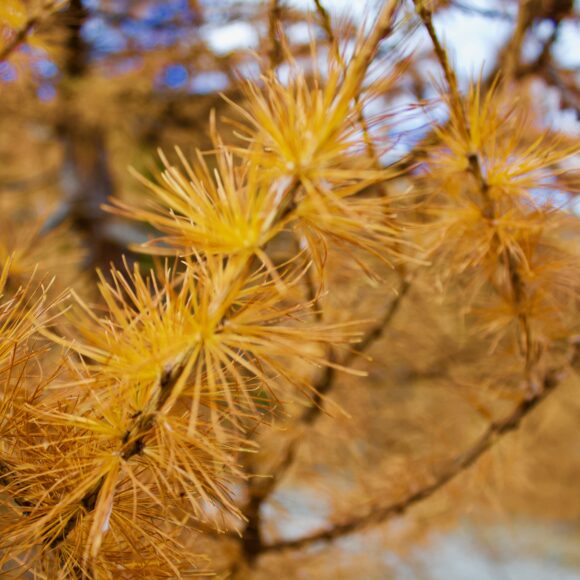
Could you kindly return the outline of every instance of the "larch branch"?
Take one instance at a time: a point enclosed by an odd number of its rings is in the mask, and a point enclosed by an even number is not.
[[[466,138],[471,141],[471,128],[466,115],[463,99],[461,95],[455,73],[450,64],[447,52],[441,43],[433,25],[431,12],[425,7],[425,0],[414,0],[417,11],[431,39],[435,53],[442,69],[449,89],[452,109]],[[467,170],[474,179],[481,199],[483,216],[490,221],[496,219],[496,209],[478,151],[474,150],[466,154]],[[538,389],[534,379],[534,368],[538,360],[529,317],[521,311],[517,316],[521,334],[521,350],[525,359],[524,370],[525,379],[530,391]],[[519,268],[519,261],[511,249],[507,248],[498,256],[507,271],[513,301],[516,306],[521,305],[525,299],[526,289]],[[507,79],[513,78],[519,67],[519,54],[525,33],[531,22],[526,1],[521,0],[515,38],[519,35],[519,44],[511,46],[518,54],[507,58],[515,59],[515,64],[504,64],[508,68]],[[539,58],[544,61],[556,36],[555,31]],[[511,44],[506,45],[509,53]]]
[[[149,409],[144,412],[137,413],[133,417],[133,422],[126,431],[122,439],[119,454],[125,462],[142,453],[145,448],[147,436],[155,424],[157,414],[169,398],[180,378],[184,369],[184,363],[166,369],[157,380],[157,388],[150,402]],[[105,476],[98,481],[96,485],[83,496],[80,502],[87,514],[95,510],[102,489],[105,482]],[[50,541],[49,548],[55,548],[65,541],[69,535],[77,525],[82,514],[77,511],[67,522],[60,532]]]
[[[242,539],[243,551],[247,559],[251,561],[255,553],[259,552],[261,546],[260,529],[260,510],[263,503],[267,500],[294,460],[298,440],[290,444],[272,477],[256,485],[251,485],[249,490],[250,498],[244,511],[248,522]],[[372,32],[361,47],[359,52],[354,55],[349,65],[354,70],[353,74],[359,88],[370,64],[374,57],[382,40],[392,31],[395,18],[400,4],[400,0],[389,0],[382,8]],[[336,370],[331,366],[327,366],[319,382],[314,386],[315,392],[311,405],[300,417],[299,422],[307,425],[312,423],[321,413],[324,395],[332,388],[335,380]],[[378,326],[384,326],[389,324],[407,290],[405,285],[383,319]],[[365,337],[358,350],[363,351],[367,348],[384,332],[384,328],[379,330],[375,329],[371,331],[370,337]],[[311,280],[307,290],[311,298],[315,298],[315,290]],[[357,354],[353,353],[342,362],[347,366]]]
[[[382,523],[392,517],[401,515],[416,505],[428,499],[478,462],[485,453],[491,449],[508,434],[518,429],[526,417],[545,400],[560,385],[567,367],[550,370],[545,374],[541,390],[532,396],[525,398],[504,418],[492,422],[481,436],[466,450],[460,454],[431,482],[399,501],[382,506],[378,506],[363,515],[314,534],[293,540],[267,544],[263,548],[263,553],[268,553],[301,549],[319,542],[331,542],[345,536],[362,530],[370,526]],[[570,364],[574,365],[579,354],[576,347]]]
[[[271,477],[251,480],[256,483],[250,486],[249,492],[250,496],[244,512],[247,522],[241,541],[245,560],[250,563],[256,560],[266,548],[263,543],[260,531],[261,527],[261,506],[267,502],[294,462],[296,454],[302,440],[299,435],[291,441],[286,448],[281,459]],[[342,362],[345,366],[352,363],[355,358],[367,350],[381,337],[392,322],[411,286],[411,278],[402,279],[397,296],[390,304],[382,318],[367,333],[358,346],[358,350],[350,353]],[[336,367],[327,366],[315,387],[316,391],[311,405],[303,412],[298,421],[302,425],[307,426],[312,425],[323,413],[324,396],[328,394],[335,384],[337,373]]]

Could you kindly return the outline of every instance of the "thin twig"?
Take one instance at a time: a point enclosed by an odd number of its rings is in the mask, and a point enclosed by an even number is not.
[[[17,31],[7,44],[0,50],[0,63],[6,61],[11,55],[14,52],[24,43],[35,26],[39,23],[40,19],[39,15],[29,19],[21,29]]]
[[[332,23],[330,15],[320,0],[314,0],[316,11],[333,55],[339,65],[345,70],[347,66],[346,62],[340,52],[340,48],[332,27]],[[372,161],[375,169],[380,168],[380,162],[373,142],[371,138],[369,125],[364,114],[363,103],[361,102],[360,95],[356,94],[354,98],[354,103],[357,116],[357,120],[361,128],[364,143],[369,157]],[[386,186],[382,184],[383,193],[386,193]]]
[[[429,498],[474,465],[485,453],[491,449],[508,434],[518,429],[525,418],[549,396],[562,381],[568,366],[576,364],[579,350],[575,347],[573,357],[566,367],[550,370],[545,374],[541,390],[532,396],[524,399],[504,418],[492,422],[481,436],[465,451],[460,454],[441,471],[434,481],[411,493],[400,501],[382,506],[377,506],[364,515],[322,531],[294,540],[283,541],[264,545],[262,551],[264,553],[301,549],[319,542],[331,542],[339,538],[359,531],[373,525],[382,523],[392,517],[402,515],[414,506]]]
[[[426,5],[425,0],[413,0],[418,14],[431,40],[435,54],[440,64],[446,79],[451,99],[452,108],[465,119],[460,91],[456,75],[450,64],[447,53],[440,41],[434,27],[432,19],[432,14]]]
[[[23,44],[24,44],[34,28],[40,24],[53,13],[53,12],[61,3],[55,0],[47,0],[39,12],[39,13],[29,17],[22,27],[17,31],[15,33],[6,45],[4,45],[0,51],[0,63],[6,61],[11,55],[15,51]]]
[[[170,397],[182,374],[185,366],[183,362],[164,371],[158,379],[157,386],[149,403],[149,409],[135,415],[132,425],[128,428],[123,437],[118,452],[125,462],[142,453],[146,446],[147,435],[155,424],[157,414]],[[104,476],[81,499],[79,503],[83,506],[85,514],[95,510],[101,490],[105,482]],[[49,548],[55,548],[64,542],[77,525],[81,516],[81,511],[76,511],[59,533],[59,534],[50,540]]]
[[[268,15],[269,27],[268,29],[270,45],[268,54],[269,54],[270,67],[273,71],[283,60],[283,53],[282,44],[280,40],[280,32],[282,9],[280,0],[270,0]]]
[[[244,510],[247,523],[241,538],[241,550],[242,562],[237,562],[232,573],[236,574],[244,562],[251,566],[262,552],[263,544],[261,533],[261,507],[267,501],[294,461],[300,439],[296,439],[288,445],[281,460],[269,479],[250,479],[249,498]],[[394,20],[400,4],[398,0],[389,0],[381,10],[377,23],[371,34],[351,61],[349,66],[358,86],[362,85],[363,79],[369,66],[376,54],[380,43],[392,30]],[[316,385],[312,402],[299,419],[299,424],[308,425],[321,415],[324,397],[335,383],[336,370],[329,365]],[[400,302],[408,290],[406,281],[398,296],[379,325],[384,326],[388,325],[399,307]],[[321,17],[329,35],[329,40],[337,51],[339,62],[341,57],[338,51],[330,23],[330,18],[319,1],[315,3],[321,11]],[[368,337],[363,340],[361,351],[368,347],[384,333],[384,329],[373,329]],[[356,355],[351,353],[342,364],[350,364]],[[309,290],[311,298],[316,296],[311,279]],[[358,110],[361,115],[360,103],[355,101]],[[375,156],[374,149],[368,151]],[[366,126],[363,116],[362,125]],[[335,356],[331,353],[331,360]]]
[[[433,25],[431,12],[425,7],[425,0],[414,0],[417,12],[421,19],[431,39],[436,56],[442,69],[448,86],[452,108],[460,125],[461,131],[470,143],[471,128],[467,119],[464,105],[455,73],[450,64],[447,53],[440,41]],[[518,318],[522,339],[522,352],[525,360],[524,367],[524,374],[528,390],[534,392],[537,388],[534,378],[534,368],[538,362],[539,356],[528,316],[520,311]],[[496,209],[483,168],[482,163],[477,151],[472,151],[467,154],[467,169],[474,179],[481,198],[483,216],[488,220],[493,221],[496,217]],[[519,269],[519,260],[510,249],[506,248],[499,256],[507,270],[511,293],[514,304],[519,307],[525,300],[526,290]],[[529,24],[530,17],[525,0],[520,0],[520,9],[516,34],[520,40],[508,43],[507,49],[513,48],[519,54],[525,33]],[[508,78],[512,78],[519,66],[519,57],[508,57],[514,62],[506,64],[509,69]],[[549,51],[550,43],[541,54],[540,58],[545,59],[545,51]]]
[[[488,18],[504,20],[512,22],[516,19],[514,16],[504,11],[492,9],[482,8],[477,6],[473,6],[456,0],[451,0],[450,5],[465,13]]]
[[[302,437],[296,437],[288,444],[280,461],[269,478],[253,478],[249,491],[250,497],[243,514],[247,517],[247,524],[241,539],[244,558],[250,565],[263,553],[265,547],[260,533],[261,525],[261,507],[271,496],[294,462]],[[368,332],[359,344],[356,352],[350,352],[341,363],[346,366],[352,363],[356,357],[368,350],[384,333],[400,309],[401,305],[411,286],[411,278],[403,279],[396,298],[392,301],[384,315]],[[328,366],[315,386],[315,394],[312,404],[301,415],[298,422],[305,426],[312,425],[322,414],[324,397],[334,387],[337,375],[335,367]]]

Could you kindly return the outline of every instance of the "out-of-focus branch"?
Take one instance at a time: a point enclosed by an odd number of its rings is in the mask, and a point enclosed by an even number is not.
[[[344,366],[348,366],[353,363],[356,358],[367,351],[376,342],[382,337],[391,324],[395,316],[401,308],[403,302],[411,287],[411,277],[409,276],[400,280],[400,284],[396,296],[389,305],[382,318],[373,326],[369,330],[364,336],[362,340],[357,346],[357,350],[349,353],[341,362]],[[335,384],[337,373],[335,367],[327,367],[316,385],[316,393],[313,399],[313,404],[305,410],[300,419],[301,422],[308,425],[313,423],[322,413],[324,408],[323,403],[324,396],[328,394]]]
[[[561,107],[565,109],[567,108],[575,111],[577,119],[580,119],[580,89],[575,84],[566,82],[553,64],[547,64],[543,71],[542,77],[548,85],[557,89],[559,93],[561,101]]]
[[[283,60],[283,51],[280,38],[281,28],[282,6],[280,0],[270,0],[268,15],[268,35],[270,44],[268,53],[269,57],[269,61],[271,69],[275,69]]]
[[[99,122],[89,122],[80,115],[70,114],[71,106],[78,97],[76,90],[79,81],[88,75],[91,67],[90,48],[82,33],[82,28],[91,14],[81,0],[70,0],[68,8],[63,17],[66,27],[67,40],[61,85],[61,116],[59,126],[59,133],[63,146],[63,158],[60,175],[60,182],[65,198],[59,209],[52,217],[52,223],[56,223],[64,216],[68,215],[73,226],[85,237],[87,243],[89,267],[100,266],[107,271],[110,263],[120,260],[121,252],[126,248],[112,236],[109,219],[100,208],[114,192],[114,185],[107,149],[107,134]]]
[[[575,345],[573,355],[568,364],[561,368],[549,370],[544,377],[542,387],[536,394],[523,400],[506,416],[491,423],[482,435],[466,450],[460,454],[443,469],[435,479],[399,501],[381,506],[376,506],[366,514],[314,534],[297,539],[263,545],[262,553],[301,549],[319,542],[331,542],[344,536],[357,532],[370,526],[382,523],[394,516],[402,515],[414,506],[429,498],[478,462],[481,457],[508,434],[518,429],[526,417],[548,397],[560,385],[568,367],[576,364],[578,356],[578,349]]]
[[[39,17],[33,17],[28,20],[26,24],[22,27],[0,51],[0,62],[7,60],[13,52],[19,48],[26,40],[32,30],[39,21]]]
[[[302,440],[300,435],[289,443],[271,477],[267,478],[253,479],[249,491],[250,496],[244,512],[247,519],[247,524],[241,539],[244,558],[250,565],[264,552],[264,544],[261,537],[261,507],[271,496],[294,462],[298,448]],[[357,356],[365,352],[382,336],[393,320],[410,288],[411,284],[411,279],[403,279],[401,283],[397,296],[391,303],[382,318],[367,333],[359,345],[356,352],[352,352],[340,362],[344,365],[350,365]],[[327,366],[315,386],[316,391],[312,403],[301,415],[298,422],[304,426],[308,426],[315,422],[322,414],[324,397],[330,392],[336,383],[337,372],[335,368]]]
[[[320,0],[314,0],[316,11],[330,47],[337,62],[344,68],[346,68],[346,64],[340,52],[340,49],[335,35],[333,29],[330,15]],[[380,165],[378,156],[370,135],[369,125],[364,115],[363,106],[360,99],[360,95],[356,95],[354,99],[355,108],[357,113],[357,120],[360,125],[367,153],[376,168]],[[383,183],[383,193],[386,193],[386,188]]]
[[[506,12],[499,10],[478,7],[456,0],[452,0],[450,3],[451,6],[465,13],[484,17],[488,18],[506,20],[512,22],[516,19],[512,15]]]
[[[249,499],[244,510],[247,523],[241,537],[241,561],[236,563],[233,571],[236,575],[244,564],[251,566],[263,551],[261,508],[271,495],[294,461],[299,440],[297,439],[290,443],[277,467],[268,479],[253,478],[249,487]],[[367,70],[377,53],[379,44],[392,31],[399,4],[398,0],[390,0],[382,8],[375,27],[367,39],[361,46],[359,52],[354,55],[349,65],[349,72],[357,85],[361,86]],[[336,370],[329,365],[315,387],[315,393],[311,405],[300,417],[299,423],[305,426],[309,425],[321,414],[324,397],[334,385]],[[362,351],[367,348],[384,332],[384,327],[388,325],[399,308],[400,302],[409,288],[405,286],[391,306],[380,324],[383,328],[379,330],[373,329],[360,346]],[[353,353],[343,361],[346,366],[355,358]],[[314,296],[314,289],[310,287],[309,292]]]
[[[0,63],[6,61],[11,55],[15,51],[25,42],[34,29],[42,23],[56,11],[67,3],[60,0],[46,0],[42,6],[38,13],[30,16],[24,24],[0,50]]]
[[[135,23],[151,32],[162,31],[172,31],[176,32],[185,30],[192,25],[192,22],[198,25],[202,20],[202,11],[191,13],[190,18],[184,18],[182,13],[179,19],[176,18],[172,20],[162,21],[140,17],[139,15],[128,12],[111,11],[105,8],[93,8],[91,11],[91,16],[97,16],[106,20],[110,25],[117,26],[125,25],[128,23]]]
[[[498,60],[500,64],[500,69],[506,80],[513,80],[520,61],[523,42],[527,31],[533,21],[533,16],[529,8],[530,2],[527,0],[520,0],[515,30],[509,42],[508,42]]]
[[[450,64],[446,51],[440,42],[433,25],[431,12],[425,7],[424,0],[414,0],[419,15],[432,41],[435,52],[445,76],[449,88],[452,109],[465,137],[469,137],[472,130],[467,119],[462,97],[459,90],[456,76]],[[521,350],[525,359],[524,370],[525,379],[530,391],[535,392],[537,387],[534,376],[539,356],[536,343],[528,316],[520,311],[518,318],[521,335]],[[471,151],[467,156],[467,170],[474,178],[481,200],[483,213],[488,220],[496,219],[496,204],[490,193],[490,187],[486,179],[481,160],[477,151]],[[519,260],[509,248],[502,251],[499,258],[507,270],[512,298],[515,305],[521,305],[525,298],[526,289],[521,276]],[[517,52],[517,56],[509,57],[507,78],[512,79],[520,65],[519,56],[524,35],[533,20],[527,1],[521,0],[517,26],[514,38],[519,35],[519,41],[512,40],[507,46],[508,51],[511,47]],[[557,26],[551,40],[547,42],[539,57],[540,62],[546,59],[557,30]]]

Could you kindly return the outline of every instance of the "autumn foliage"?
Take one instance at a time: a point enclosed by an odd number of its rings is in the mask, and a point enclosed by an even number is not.
[[[139,136],[156,153],[126,154],[127,131],[105,137],[107,128],[123,122],[123,97],[137,80],[122,71],[118,96],[92,71],[81,29],[92,11],[78,1],[3,2],[0,59],[26,80],[0,83],[6,111],[27,93],[30,111],[46,108],[63,143],[61,153],[49,151],[64,167],[57,187],[4,196],[0,248],[0,565],[4,577],[73,578],[184,578],[215,573],[242,579],[286,566],[288,578],[302,565],[293,554],[318,543],[326,544],[389,520],[448,488],[483,463],[506,434],[519,430],[552,392],[564,389],[576,359],[580,265],[577,212],[579,144],[576,138],[546,125],[525,75],[541,78],[551,64],[547,42],[536,69],[520,60],[523,39],[535,25],[527,2],[520,2],[509,46],[490,75],[478,75],[464,88],[432,20],[448,3],[390,0],[368,7],[366,24],[358,30],[345,20],[335,20],[319,0],[307,15],[273,0],[256,9],[254,25],[267,24],[260,49],[250,57],[261,66],[261,75],[241,75],[205,110],[192,113],[208,138],[177,136],[178,148],[166,147],[171,134]],[[333,522],[307,534],[288,538],[265,526],[266,508],[285,478],[294,474],[294,485],[312,489],[338,510]],[[409,385],[420,375],[448,378],[449,399],[390,408],[389,395],[373,394],[364,382]],[[317,430],[326,464],[356,474],[342,492],[318,486],[302,467],[310,431]],[[425,440],[401,451],[392,440],[432,423],[426,406],[441,416],[447,411],[459,434],[443,434],[429,461],[420,458]],[[35,103],[31,73],[39,54],[47,54],[64,72],[55,102]],[[136,167],[118,178],[115,192],[103,146]],[[82,108],[82,100],[93,91],[110,106],[103,117]],[[397,156],[398,128],[409,117],[423,120],[401,138],[413,144]],[[310,39],[299,46],[285,30],[295,20],[308,27]],[[203,2],[188,7],[192,31],[204,18]],[[418,89],[404,109],[391,105],[411,85]],[[410,48],[418,30],[430,42],[424,54]],[[169,126],[177,104],[164,111],[146,109]],[[333,577],[332,567],[314,564],[309,577]],[[175,56],[164,46],[150,56],[166,63]],[[467,410],[487,422],[475,435]],[[338,429],[346,429],[346,443],[331,447]],[[136,78],[154,66],[145,54]],[[432,73],[419,82],[421,64],[429,61]],[[197,98],[184,94],[184,111]],[[555,30],[568,13],[553,19]]]

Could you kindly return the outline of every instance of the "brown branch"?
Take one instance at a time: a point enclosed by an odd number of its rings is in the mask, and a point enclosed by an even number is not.
[[[450,64],[447,53],[440,41],[435,30],[432,19],[432,13],[426,6],[425,0],[413,0],[418,14],[431,40],[435,54],[442,68],[449,90],[452,108],[465,119],[460,91],[456,75]]]
[[[11,39],[0,51],[0,63],[6,61],[11,55],[15,51],[24,43],[34,27],[40,22],[40,16],[36,16],[29,19],[21,29],[17,31],[15,35]]]
[[[185,367],[185,362],[166,369],[159,378],[157,386],[146,410],[133,415],[133,423],[127,430],[122,438],[119,453],[125,462],[142,453],[145,448],[147,435],[155,424],[157,414],[169,398]],[[100,493],[105,481],[104,476],[81,498],[80,503],[84,509],[85,513],[89,513],[96,508]],[[81,512],[76,511],[59,533],[50,541],[49,548],[55,548],[63,542],[75,528],[81,518]]]
[[[540,352],[533,337],[529,316],[519,310],[517,318],[521,334],[520,346],[524,359],[524,377],[529,391],[535,392],[537,388],[534,378],[534,367],[539,361]],[[520,270],[520,260],[515,254],[513,250],[508,247],[499,252],[499,262],[506,268],[512,300],[517,309],[524,303],[526,296],[526,288]],[[490,221],[496,219],[496,209],[494,201],[490,194],[490,188],[482,169],[482,163],[478,154],[474,152],[468,156],[468,170],[475,179],[483,205],[483,216]],[[465,128],[469,133],[469,126]]]
[[[282,6],[280,0],[270,0],[268,15],[268,33],[270,44],[268,55],[271,69],[275,69],[283,61],[283,50],[280,38],[280,34],[282,10]]]
[[[435,53],[446,78],[451,98],[451,106],[466,138],[470,141],[471,128],[467,118],[463,101],[458,85],[456,75],[450,64],[446,50],[440,42],[432,22],[432,14],[425,6],[425,0],[414,0],[417,11],[431,39]],[[482,213],[485,219],[492,221],[496,218],[496,209],[484,171],[482,162],[477,151],[472,151],[467,154],[467,170],[474,179],[482,202]],[[525,313],[519,312],[518,318],[521,334],[521,350],[525,359],[524,374],[528,389],[533,392],[537,389],[534,378],[534,368],[539,358],[529,319]],[[519,54],[525,33],[533,20],[525,0],[521,0],[515,37],[506,46],[508,53],[508,79],[515,78],[520,67]],[[506,268],[511,292],[514,305],[519,306],[524,302],[526,291],[519,269],[519,260],[512,250],[505,248],[498,257]],[[546,43],[538,59],[541,64],[546,59],[557,33],[557,27]],[[511,55],[510,50],[516,51],[517,55]]]
[[[530,8],[532,3],[527,0],[519,0],[519,5],[515,29],[514,33],[504,48],[498,59],[499,67],[505,80],[510,81],[516,78],[518,69],[520,68],[521,56],[523,43],[528,30],[532,24],[535,16],[533,12]]]
[[[110,263],[119,263],[124,246],[115,241],[111,235],[109,217],[100,208],[114,192],[115,184],[111,170],[107,144],[108,136],[100,120],[89,121],[74,113],[75,107],[74,103],[79,99],[78,88],[81,79],[86,78],[91,70],[90,48],[82,34],[82,28],[91,14],[81,0],[70,0],[67,10],[62,14],[66,32],[65,51],[62,66],[63,74],[61,83],[58,131],[63,150],[60,172],[60,185],[65,199],[60,209],[70,217],[71,226],[82,234],[87,252],[85,263],[89,270],[99,267],[108,272]]]
[[[239,572],[244,563],[250,566],[263,551],[263,543],[261,535],[261,507],[267,500],[294,461],[298,440],[294,440],[287,448],[281,461],[270,479],[252,479],[249,489],[249,500],[244,510],[247,524],[241,537],[241,561],[237,563],[232,571],[234,575]],[[375,27],[358,52],[353,57],[348,66],[355,87],[360,88],[367,71],[377,52],[381,42],[392,30],[397,11],[400,5],[399,0],[388,0],[380,11]],[[321,414],[324,395],[330,390],[334,383],[336,371],[331,366],[327,366],[321,378],[315,386],[315,393],[311,406],[304,412],[298,422],[309,425]],[[371,332],[372,337],[361,345],[366,348],[382,334],[383,330]],[[399,306],[395,306],[390,308],[385,319],[385,325],[391,320]],[[357,95],[348,91],[338,97],[349,101]],[[347,364],[355,357],[354,353],[343,362]],[[396,305],[406,293],[406,289],[395,302]],[[313,295],[313,287],[308,290]]]
[[[400,501],[382,506],[377,506],[366,514],[330,528],[295,540],[283,541],[263,546],[262,553],[301,549],[318,542],[331,542],[343,536],[355,533],[372,525],[382,523],[392,517],[402,515],[414,506],[428,499],[438,491],[454,480],[475,464],[485,453],[491,449],[508,434],[518,429],[525,418],[549,396],[562,381],[567,367],[575,364],[578,357],[578,349],[576,348],[569,364],[564,367],[550,370],[545,374],[541,390],[532,396],[524,399],[504,418],[492,422],[482,435],[465,451],[459,455],[445,468],[441,471],[434,481],[411,493]]]
[[[17,50],[25,43],[32,30],[40,21],[40,16],[37,15],[29,18],[25,25],[19,30],[16,33],[4,47],[0,51],[0,62],[4,62]]]
[[[247,520],[247,524],[241,539],[244,558],[250,565],[263,553],[266,548],[262,540],[260,532],[261,526],[261,507],[271,496],[294,462],[298,448],[302,440],[301,437],[296,437],[289,444],[271,477],[267,478],[253,479],[249,491],[250,497],[244,511]],[[382,336],[400,309],[401,305],[411,286],[411,278],[402,280],[397,296],[391,303],[383,316],[376,325],[371,328],[360,343],[356,352],[350,352],[341,363],[346,366],[353,362],[355,358],[366,351]],[[311,405],[303,412],[298,421],[302,425],[307,426],[311,425],[321,416],[324,409],[324,397],[334,387],[337,375],[336,367],[327,366],[315,387],[315,394]]]
[[[320,0],[314,0],[315,7],[320,19],[322,27],[327,37],[328,41],[332,44],[334,49],[338,52],[338,48],[336,45],[336,41],[334,33],[332,29],[330,14],[322,4]],[[340,61],[340,54],[339,56],[339,63]]]
[[[411,278],[408,277],[401,280],[400,285],[395,298],[390,304],[381,319],[367,332],[362,340],[357,346],[357,350],[349,353],[340,363],[344,366],[349,366],[359,356],[365,352],[378,340],[382,337],[394,318],[396,314],[400,309],[401,305],[411,286]],[[313,398],[313,404],[302,413],[300,421],[307,425],[312,424],[322,413],[324,409],[323,402],[324,397],[334,386],[337,374],[336,368],[332,367],[326,367],[323,374],[315,386],[316,390],[316,394]]]
[[[562,78],[557,68],[548,62],[545,67],[541,76],[546,83],[560,91],[561,109],[572,109],[576,114],[576,118],[580,120],[580,90],[573,84],[567,84]]]
[[[316,11],[319,17],[320,22],[326,36],[334,57],[341,67],[346,71],[346,64],[341,54],[337,40],[333,30],[330,14],[323,5],[320,0],[314,0]],[[373,162],[375,170],[379,168],[380,164],[376,149],[371,139],[369,126],[364,114],[363,106],[359,94],[354,96],[354,103],[357,116],[357,120],[361,128],[364,142],[368,155]],[[386,186],[382,184],[383,193],[386,193]]]
[[[0,63],[6,61],[11,55],[15,51],[23,44],[25,43],[28,37],[35,28],[51,16],[58,4],[55,0],[47,0],[37,14],[29,17],[22,27],[17,31],[6,45],[4,45],[0,51]]]

